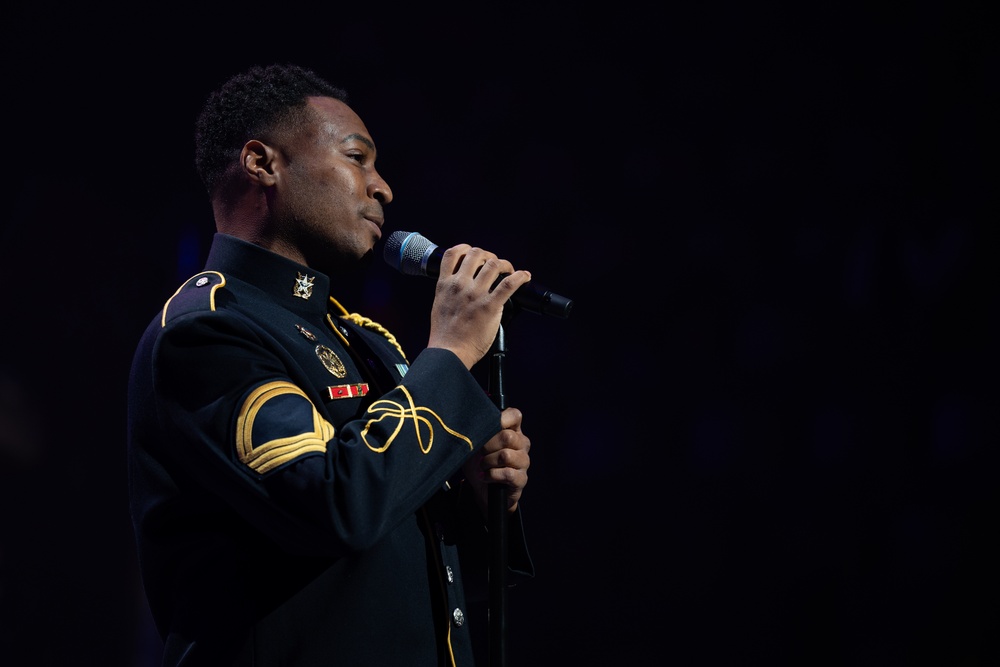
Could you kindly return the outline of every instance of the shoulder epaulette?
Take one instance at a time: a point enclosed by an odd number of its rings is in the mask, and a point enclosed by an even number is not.
[[[161,326],[165,326],[168,320],[188,313],[205,310],[215,311],[215,292],[226,284],[226,279],[221,273],[214,271],[206,271],[193,276],[183,283],[164,305],[161,320]]]

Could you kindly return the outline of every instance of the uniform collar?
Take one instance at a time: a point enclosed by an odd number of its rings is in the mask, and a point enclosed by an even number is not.
[[[313,313],[322,315],[327,309],[330,285],[328,276],[261,247],[227,234],[215,233],[204,268],[217,271],[262,290],[283,306],[297,312]]]

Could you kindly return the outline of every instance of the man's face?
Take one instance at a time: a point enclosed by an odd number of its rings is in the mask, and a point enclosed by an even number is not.
[[[302,252],[308,265],[329,275],[348,270],[371,259],[384,221],[383,206],[392,200],[391,190],[375,169],[376,148],[363,122],[352,109],[339,100],[323,97],[312,97],[307,105],[317,120],[281,146],[272,203],[279,233]]]

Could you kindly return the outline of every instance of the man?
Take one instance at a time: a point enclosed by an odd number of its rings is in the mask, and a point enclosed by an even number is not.
[[[519,500],[527,481],[530,444],[518,409],[498,409],[469,371],[492,346],[507,299],[531,276],[485,250],[461,244],[444,251],[431,312],[428,346],[409,362],[393,336],[375,322],[342,308],[332,296],[335,277],[370,262],[383,231],[383,208],[392,201],[392,191],[375,169],[376,144],[340,90],[306,69],[288,65],[250,68],[210,95],[197,121],[196,165],[209,194],[217,228],[204,271],[186,280],[155,317],[138,345],[129,382],[129,490],[143,582],[157,628],[164,640],[164,665],[472,665],[474,657],[461,566],[485,557],[487,488],[491,482],[506,485],[510,572],[534,576],[521,531]]]

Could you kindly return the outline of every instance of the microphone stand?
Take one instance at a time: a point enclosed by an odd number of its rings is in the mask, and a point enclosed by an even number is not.
[[[503,484],[493,483],[488,485],[488,497],[487,522],[490,543],[489,570],[489,667],[506,667],[506,630],[508,533],[507,488]],[[507,301],[497,334],[491,347],[490,367],[488,392],[496,406],[502,410],[506,409],[507,404],[504,386],[504,365],[507,349],[504,325],[514,319],[524,307],[512,301]],[[570,300],[546,291],[543,306],[538,312],[561,318],[568,317],[573,304]]]
[[[503,484],[493,483],[488,486],[488,528],[490,543],[489,574],[489,667],[506,667],[506,617],[507,595],[506,575],[507,567],[507,530],[506,503],[507,489]],[[507,407],[504,391],[504,363],[506,352],[505,332],[501,323],[491,350],[489,393],[495,404],[502,410]]]

